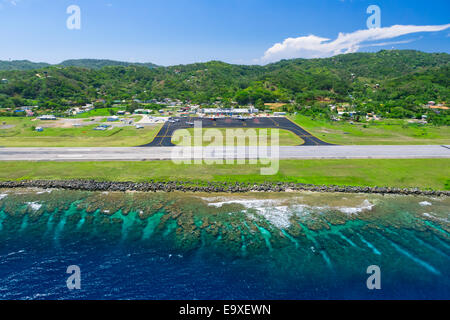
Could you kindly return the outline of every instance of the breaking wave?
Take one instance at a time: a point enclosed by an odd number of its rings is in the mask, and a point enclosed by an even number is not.
[[[285,205],[285,201],[274,199],[266,199],[262,200],[254,199],[226,199],[218,197],[201,199],[207,201],[209,206],[220,208],[224,205],[233,204],[239,204],[247,208],[242,212],[249,213],[250,208],[255,213],[263,217],[274,226],[281,229],[286,229],[291,225],[290,218],[294,215],[305,215],[312,211],[336,210],[349,215],[357,214],[367,210],[371,210],[374,206],[374,204],[370,203],[367,199],[363,201],[361,205],[354,207],[312,206],[304,204]],[[248,215],[253,218],[255,216]]]

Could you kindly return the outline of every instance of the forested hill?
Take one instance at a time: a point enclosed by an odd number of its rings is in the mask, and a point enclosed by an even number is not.
[[[157,67],[157,65],[152,63],[138,63],[117,61],[102,59],[73,59],[71,60],[67,60],[60,63],[59,66],[68,67],[73,66],[82,68],[95,69],[100,69],[104,67],[113,66],[122,66],[126,67],[131,66],[140,66],[144,67],[153,68]],[[0,61],[0,71],[11,70],[34,70],[52,66],[51,64],[45,63],[37,63],[26,60],[16,60],[12,61]]]
[[[117,61],[110,60],[94,59],[76,59],[74,60],[66,60],[59,64],[60,65],[65,67],[69,67],[71,66],[84,68],[95,69],[100,69],[104,67],[115,66],[122,66],[126,67],[133,66],[139,66],[143,67],[154,68],[158,65],[151,63],[137,63]]]
[[[0,61],[0,71],[9,70],[30,70],[43,68],[48,67],[51,65],[47,63],[37,63],[26,60],[15,60],[13,61]]]
[[[287,102],[295,100],[299,105],[321,105],[333,102],[349,102],[357,104],[375,104],[389,106],[401,106],[407,109],[432,100],[439,102],[448,102],[450,95],[450,55],[445,53],[426,53],[415,51],[384,50],[377,53],[357,53],[342,55],[324,59],[301,59],[285,60],[264,66],[233,65],[216,61],[167,67],[157,67],[153,65],[115,65],[105,60],[81,60],[67,61],[58,66],[45,66],[35,70],[0,71],[0,79],[6,79],[0,83],[0,106],[7,107],[18,106],[33,102],[49,107],[63,109],[75,104],[87,103],[96,100],[105,100],[108,106],[115,100],[130,100],[135,98],[143,100],[171,98],[203,103],[221,100],[226,104],[236,100],[240,103]],[[27,69],[25,62],[22,69]]]

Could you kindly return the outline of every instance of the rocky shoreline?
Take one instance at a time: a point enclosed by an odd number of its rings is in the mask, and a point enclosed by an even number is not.
[[[0,188],[27,188],[60,189],[90,191],[115,191],[124,192],[128,191],[149,192],[156,192],[160,191],[165,192],[196,192],[219,193],[271,192],[287,192],[304,191],[319,192],[352,193],[385,194],[405,195],[428,196],[450,196],[450,191],[422,190],[418,188],[365,187],[351,186],[322,186],[309,184],[291,183],[240,183],[214,182],[202,184],[185,181],[171,181],[163,182],[151,181],[143,183],[129,182],[121,182],[78,180],[26,180],[22,181],[6,181],[0,182]]]

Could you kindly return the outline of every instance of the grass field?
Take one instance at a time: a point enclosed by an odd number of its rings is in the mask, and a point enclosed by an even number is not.
[[[307,116],[297,115],[289,118],[317,137],[329,143],[345,145],[411,145],[450,144],[450,126],[444,126],[423,125],[415,124],[407,124],[405,120],[387,120],[377,121],[373,123],[359,123],[351,124],[347,122],[334,122],[322,120],[313,120]]]
[[[34,127],[41,126],[46,127],[53,122],[41,121],[23,117],[0,117],[0,146],[7,147],[87,147],[104,146],[117,147],[134,146],[151,142],[161,126],[146,128],[138,131],[133,127],[116,128],[112,130],[102,131],[92,131],[94,125],[76,128],[72,127],[62,128],[46,128],[40,133],[34,131]],[[326,142],[343,145],[398,145],[443,144],[450,145],[450,127],[428,125],[408,124],[403,120],[387,120],[371,123],[359,123],[351,124],[347,122],[334,122],[322,120],[313,120],[307,116],[297,115],[289,118],[311,133]],[[293,146],[303,144],[302,140],[290,131],[280,130],[280,146]],[[91,112],[75,116],[83,123],[90,121],[92,117],[109,115],[108,109],[96,109]],[[216,128],[224,135],[226,129]],[[142,116],[138,116],[133,120],[138,121]],[[203,145],[209,145],[211,142],[204,142]],[[116,111],[120,108],[111,108]],[[189,132],[193,133],[192,127]]]
[[[157,125],[138,130],[134,126],[126,127],[118,127],[110,130],[100,131],[92,130],[98,125],[89,125],[81,127],[59,128],[45,128],[43,132],[35,132],[34,127],[49,125],[49,122],[41,121],[33,121],[29,118],[22,118],[6,117],[0,119],[0,127],[13,126],[12,128],[0,129],[0,146],[5,147],[121,147],[136,146],[148,143],[152,141],[161,127],[161,125]]]
[[[94,109],[88,112],[79,114],[70,117],[73,118],[85,118],[101,116],[109,116],[111,115],[109,111],[110,110],[112,110],[114,115],[120,110],[125,110],[125,108],[115,107],[110,107],[112,108],[108,108]]]
[[[211,129],[203,128],[202,132],[204,139],[202,146],[207,146],[220,141],[220,145],[229,145],[227,142],[227,129],[225,128],[217,128]],[[302,144],[305,142],[299,137],[290,131],[284,130],[279,130],[279,139],[278,143],[273,142],[273,145],[286,146],[297,146]],[[175,131],[172,139],[172,143],[182,146],[198,146],[194,140],[194,128],[185,129],[189,132],[188,138],[192,136],[192,139],[184,139],[182,130]],[[238,139],[240,138],[234,140],[230,145],[241,146],[247,146],[258,145],[258,138],[253,143],[251,139]],[[261,130],[267,130],[265,129],[255,129],[243,128],[244,132],[248,135],[249,133],[254,131],[258,137]],[[267,132],[267,141],[268,145],[272,145],[271,131],[270,128]],[[215,141],[217,133],[219,133],[219,140]]]
[[[450,159],[428,159],[386,160],[373,159],[369,160],[281,160],[279,174],[272,176],[260,176],[260,166],[256,165],[177,165],[169,161],[141,162],[28,162],[24,161],[0,162],[0,180],[43,179],[88,179],[118,181],[130,181],[143,182],[152,179],[161,181],[178,180],[197,182],[219,181],[236,182],[249,182],[260,183],[265,181],[306,183],[326,185],[369,186],[418,187],[422,189],[450,190]]]

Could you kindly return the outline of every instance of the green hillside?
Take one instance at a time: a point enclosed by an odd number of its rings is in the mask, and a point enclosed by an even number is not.
[[[167,67],[157,67],[151,64],[132,64],[102,60],[77,60],[67,61],[58,66],[46,66],[38,70],[24,70],[0,71],[0,78],[8,81],[0,83],[0,107],[17,107],[31,103],[35,103],[45,108],[64,110],[71,106],[100,99],[105,101],[105,107],[110,106],[114,100],[144,100],[169,98],[200,103],[209,103],[220,99],[225,106],[236,100],[240,104],[254,103],[259,107],[268,102],[281,102],[291,105],[284,111],[297,111],[307,114],[326,114],[330,103],[347,103],[358,106],[360,112],[376,112],[390,118],[415,117],[424,112],[419,107],[431,100],[438,102],[448,102],[450,95],[450,55],[443,53],[426,53],[408,50],[404,51],[383,51],[376,53],[358,53],[342,55],[324,59],[303,59],[285,60],[264,66],[233,65],[216,61]],[[448,123],[448,111],[442,111],[437,122]]]
[[[129,67],[130,66],[139,66],[143,67],[154,68],[158,66],[151,63],[137,63],[117,61],[100,59],[75,59],[73,60],[66,60],[59,64],[60,66],[69,67],[76,67],[92,69],[100,69],[104,67],[117,66]]]
[[[12,61],[0,61],[0,70],[2,71],[9,70],[30,70],[44,68],[50,66],[50,64],[44,63],[37,63],[26,60],[16,60]]]
[[[69,60],[66,60],[58,64],[58,66],[67,67],[75,66],[76,67],[91,69],[100,69],[104,67],[115,66],[122,66],[126,67],[131,66],[138,66],[150,68],[154,68],[158,65],[151,63],[139,63],[116,61],[104,59],[73,59]],[[52,66],[51,64],[45,63],[37,63],[26,60],[17,60],[13,61],[0,61],[0,71],[25,70],[35,70]]]

